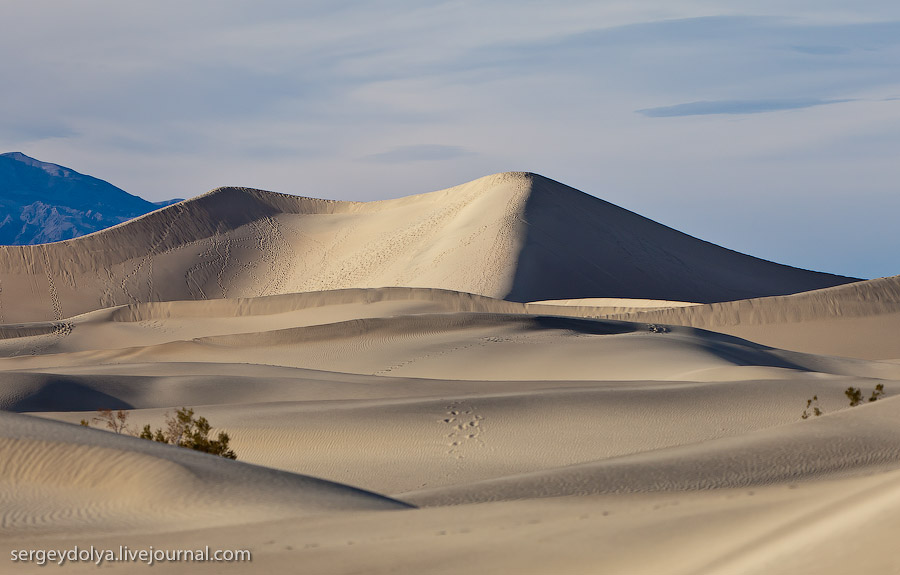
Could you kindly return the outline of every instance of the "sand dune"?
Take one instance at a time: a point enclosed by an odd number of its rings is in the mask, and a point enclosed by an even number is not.
[[[892,552],[861,552],[862,548],[890,550],[900,482],[897,472],[875,476],[786,486],[633,496],[587,496],[422,509],[398,513],[363,513],[308,517],[255,524],[252,529],[237,526],[154,534],[44,538],[41,543],[64,548],[73,544],[139,548],[178,549],[188,541],[212,541],[229,548],[256,548],[252,566],[192,563],[190,573],[250,572],[294,570],[301,561],[305,570],[324,573],[421,573],[454,574],[465,568],[528,574],[603,572],[649,574],[804,573],[814,558],[816,571],[838,573],[892,573],[898,564]],[[68,564],[67,572],[97,572],[94,565]],[[859,552],[847,553],[847,546],[859,541]],[[178,571],[181,566],[167,565],[166,570]]]
[[[546,574],[565,555],[567,571],[655,572],[679,556],[677,572],[770,573],[770,558],[793,559],[782,539],[822,552],[847,525],[888,527],[900,466],[896,426],[900,364],[788,352],[702,329],[536,314],[585,306],[521,304],[443,290],[384,288],[222,300],[148,303],[116,307],[54,322],[5,325],[0,343],[0,407],[43,417],[0,413],[0,498],[4,499],[0,543],[9,547],[92,545],[181,548],[207,545],[254,549],[253,569],[291,570],[297,562],[321,572],[457,572],[458,565],[446,559],[465,552],[479,568]],[[240,459],[257,467],[52,421],[75,423],[98,407],[129,409],[132,426],[160,425],[165,411],[189,404],[231,435]],[[849,385],[868,390],[884,383],[888,398],[861,407],[849,408],[842,393]],[[665,563],[635,551],[650,534],[660,554],[672,548]],[[826,416],[803,421],[799,414],[814,394]],[[216,573],[215,565],[192,564],[174,568]],[[891,559],[875,554],[864,565],[891,566]],[[623,551],[595,543],[598,537],[619,541]],[[847,507],[851,496],[863,506]],[[407,503],[427,508],[402,510]]]
[[[91,312],[65,320],[0,326],[0,356],[33,355],[45,353],[143,346],[215,335],[268,331],[291,327],[315,325],[362,318],[433,312],[472,312],[523,313],[526,309],[525,305],[469,294],[423,288],[383,288],[368,290],[353,289],[249,298],[135,304]]]
[[[647,451],[626,456],[608,458],[602,461],[472,483],[456,488],[452,487],[403,494],[406,500],[422,505],[443,505],[512,499],[628,492],[683,491],[726,488],[742,488],[852,474],[900,469],[900,431],[895,423],[900,405],[895,399],[809,421],[794,422],[789,431],[783,428],[766,429],[734,437],[721,438],[659,451]],[[785,434],[790,434],[790,441],[785,443]]]
[[[73,423],[97,407],[133,409],[138,424],[158,422],[170,406],[197,405],[236,436],[236,444],[250,461],[396,495],[424,485],[451,485],[543,470],[736,436],[798,421],[806,399],[819,394],[826,413],[842,409],[844,388],[900,380],[900,364],[786,352],[713,332],[674,326],[658,332],[653,325],[617,321],[534,315],[532,306],[439,290],[386,288],[274,296],[255,299],[137,304],[95,312],[60,322],[71,327],[64,333],[35,336],[33,324],[14,339],[14,326],[7,326],[0,406],[8,410],[45,413]],[[52,339],[33,348],[16,342],[38,337]],[[685,429],[682,422],[686,416],[705,424]],[[648,456],[659,465],[659,454]]]
[[[2,343],[8,356],[4,369],[19,370],[122,363],[184,362],[241,363],[251,356],[254,363],[359,374],[466,380],[680,380],[705,379],[705,371],[716,370],[715,378],[739,378],[746,367],[877,377],[900,376],[896,364],[821,357],[770,349],[740,339],[689,328],[671,328],[656,334],[653,326],[618,321],[519,314],[482,312],[422,313],[425,304],[415,298],[405,306],[396,301],[323,306],[320,302],[364,299],[363,292],[341,292],[333,297],[320,295],[263,302],[261,309],[272,311],[285,304],[292,312],[239,316],[234,310],[254,308],[253,304],[219,305],[229,318],[197,320],[197,316],[210,307],[208,303],[157,304],[112,310],[103,321],[101,313],[61,323],[69,329],[36,337],[28,327],[21,342],[9,337]],[[413,292],[420,295],[445,301],[448,307],[491,307],[490,300],[432,292]],[[324,306],[346,319],[307,326],[309,320],[321,320]],[[313,304],[306,315],[299,298]],[[116,322],[148,316],[160,319]],[[403,292],[387,290],[399,299]],[[414,313],[396,314],[405,307]],[[389,317],[371,317],[385,311]]]
[[[755,574],[821,572],[828,574],[900,572],[900,562],[890,550],[900,506],[900,349],[895,327],[900,313],[900,277],[840,285],[845,279],[778,266],[701,242],[537,175],[502,174],[432,194],[372,203],[331,202],[236,188],[223,189],[94,235],[53,245],[0,249],[0,550],[84,546],[185,549],[207,546],[254,551],[248,564],[182,563],[162,567],[177,573],[263,572],[370,573],[594,573]],[[167,412],[189,405],[231,436],[238,462],[76,425],[100,408],[127,410],[130,429],[161,426]],[[844,391],[852,387],[881,398],[852,408]],[[10,562],[0,571],[21,572],[40,567]],[[92,564],[68,564],[71,572],[97,571]],[[106,566],[130,573],[132,563]]]
[[[842,393],[849,385],[872,388],[872,380],[849,377],[798,376],[788,373],[779,378],[702,382],[513,382],[425,380],[360,381],[354,388],[322,398],[324,388],[298,378],[278,389],[261,385],[258,401],[232,402],[198,408],[235,437],[234,446],[242,460],[344,483],[406,499],[407,493],[421,488],[456,487],[483,494],[487,501],[499,496],[470,482],[505,479],[505,498],[540,497],[584,493],[584,484],[595,484],[590,493],[697,488],[698,477],[711,482],[703,488],[734,486],[743,477],[747,485],[818,477],[820,467],[862,473],[877,462],[893,463],[892,434],[885,435],[879,452],[858,451],[866,436],[835,441],[833,449],[821,449],[848,429],[838,421],[825,433],[799,418],[807,399],[818,393],[828,417],[848,409]],[[560,480],[557,486],[540,492],[519,474],[536,472],[559,473],[567,466],[592,463],[618,465],[612,458],[645,454],[627,472],[647,475],[643,483],[624,473],[593,482],[601,473],[577,475],[582,483],[572,488],[573,480]],[[136,424],[158,425],[166,408],[154,407],[155,397],[139,400],[132,416]],[[75,423],[86,413],[72,412],[56,403],[45,416]],[[777,428],[762,448],[746,434]],[[683,459],[696,463],[673,470],[649,473]],[[181,380],[190,389],[208,391],[213,385]],[[810,429],[819,442],[811,446],[800,440]],[[736,447],[757,458],[733,459]],[[795,476],[764,475],[784,471],[790,463]],[[729,472],[704,473],[704,469],[714,469],[710,460]],[[443,493],[441,502],[463,502],[469,499],[451,500]],[[234,385],[227,381],[220,393],[228,393]],[[779,449],[767,451],[780,441]]]
[[[606,309],[580,308],[578,315],[593,315],[642,322],[655,322],[698,327],[731,334],[771,346],[815,353],[872,359],[900,359],[900,285],[900,275],[790,295],[648,311],[632,310],[608,313]]]
[[[75,529],[102,525],[108,530],[168,528],[173,522],[188,528],[242,522],[254,517],[261,519],[348,509],[401,509],[403,504],[369,493],[315,479],[242,464],[232,464],[223,459],[133,438],[0,412],[0,534],[36,534],[46,532],[65,532]]]
[[[0,246],[0,323],[61,319],[97,309],[141,302],[248,297],[357,287],[409,286],[447,289],[521,302],[593,297],[632,298],[706,302],[791,293],[846,283],[853,279],[791,268],[739,254],[696,239],[551,180],[533,174],[504,173],[445,190],[400,199],[363,203],[320,200],[240,188],[223,188],[88,236],[40,246]]]

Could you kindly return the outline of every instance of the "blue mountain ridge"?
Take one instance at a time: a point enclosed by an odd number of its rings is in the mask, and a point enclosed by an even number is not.
[[[67,240],[107,228],[179,201],[175,200],[154,203],[133,195],[103,180],[79,173],[67,167],[40,161],[18,152],[0,154],[0,245],[29,245]]]

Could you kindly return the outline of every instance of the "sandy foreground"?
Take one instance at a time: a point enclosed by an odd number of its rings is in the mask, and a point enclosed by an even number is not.
[[[526,305],[444,290],[389,288],[345,290],[246,299],[137,304],[92,312],[63,321],[4,326],[0,354],[0,536],[6,573],[38,568],[9,560],[14,549],[86,548],[251,549],[253,563],[168,563],[154,568],[175,572],[450,573],[473,569],[528,573],[793,573],[896,572],[900,562],[890,545],[900,509],[900,362],[795,353],[696,328],[535,313],[550,304]],[[239,463],[74,424],[99,406],[128,409],[133,426],[160,425],[165,411],[188,404],[232,435]],[[842,391],[851,385],[868,391],[883,382],[887,398],[850,409]],[[814,394],[826,415],[802,421],[800,414]],[[94,565],[71,562],[66,571],[93,571]],[[133,572],[147,567],[124,562],[111,568]],[[848,343],[866,335],[863,330],[844,334]],[[665,307],[636,301],[635,309]]]
[[[607,573],[640,574],[900,573],[900,557],[893,548],[900,518],[900,276],[862,282],[771,264],[703,242],[536,175],[502,174],[439,192],[369,204],[308,199],[237,188],[222,189],[88,237],[46,246],[0,249],[0,573],[56,570],[17,560],[21,551],[63,549],[251,550],[250,563],[170,562],[152,568],[175,573]],[[165,414],[186,405],[230,434],[238,462],[76,424],[102,408],[128,410],[131,429],[162,426]],[[843,391],[852,386],[868,394],[882,384],[883,398],[851,408]],[[105,562],[102,570],[145,572],[141,562]],[[93,562],[66,562],[66,572],[96,572]],[[800,418],[812,398],[825,415]]]

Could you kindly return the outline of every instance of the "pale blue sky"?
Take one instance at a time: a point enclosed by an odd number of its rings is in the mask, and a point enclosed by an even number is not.
[[[150,200],[195,196],[220,185],[244,185],[288,193],[338,199],[374,200],[436,190],[503,170],[535,171],[710,242],[790,265],[865,277],[900,274],[900,3],[873,1],[697,1],[293,2],[62,0],[2,0],[0,78],[0,151],[17,151],[94,175]]]

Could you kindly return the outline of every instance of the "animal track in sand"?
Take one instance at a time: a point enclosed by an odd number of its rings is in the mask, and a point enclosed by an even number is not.
[[[172,334],[177,332],[177,329],[164,321],[157,319],[150,320],[143,320],[135,323],[135,325],[163,334]]]
[[[177,226],[177,222],[185,215],[185,206],[180,203],[173,206],[173,217],[166,224],[160,235],[154,238],[147,252],[135,264],[135,261],[130,262],[133,267],[130,271],[123,264],[121,281],[118,286],[128,303],[139,303],[153,300],[153,255],[162,255],[170,250],[159,250]],[[103,297],[110,297],[117,302],[118,298],[112,297],[112,291],[113,275],[108,271],[108,278],[109,282]],[[146,300],[140,296],[140,286],[142,282],[140,275],[143,271],[145,275],[147,293]],[[129,284],[132,280],[135,293],[131,291]]]
[[[470,447],[479,446],[484,446],[484,441],[480,438],[481,426],[484,419],[480,414],[475,414],[476,408],[467,402],[461,401],[453,401],[446,405],[446,416],[440,421],[449,427],[449,431],[445,436],[448,441],[447,445],[448,449],[447,453],[459,460],[464,458],[463,450]]]
[[[61,304],[55,284],[49,254],[46,245],[43,245],[41,251],[43,258],[43,264],[47,276],[49,296],[52,310],[54,315],[54,319],[58,321],[62,319],[62,311]]]
[[[70,322],[56,322],[53,326],[52,332],[40,337],[38,341],[31,348],[29,353],[33,356],[41,355],[47,350],[64,338],[70,335],[74,329],[74,324]]]
[[[198,256],[200,260],[185,272],[185,281],[190,294],[193,299],[208,299],[204,286],[212,287],[211,280],[214,274],[216,279],[216,286],[222,291],[222,297],[226,297],[227,291],[222,284],[222,271],[227,265],[228,256],[231,252],[227,248],[224,256],[220,248],[223,242],[221,235],[216,233],[202,242],[198,242],[198,247],[208,242],[209,244]]]
[[[512,339],[502,338],[482,338],[481,341],[472,343],[455,345],[448,347],[444,349],[423,354],[406,359],[400,361],[380,370],[374,371],[371,375],[387,375],[393,372],[406,367],[418,361],[436,358],[461,351],[485,345],[487,340],[494,341],[513,341]]]

